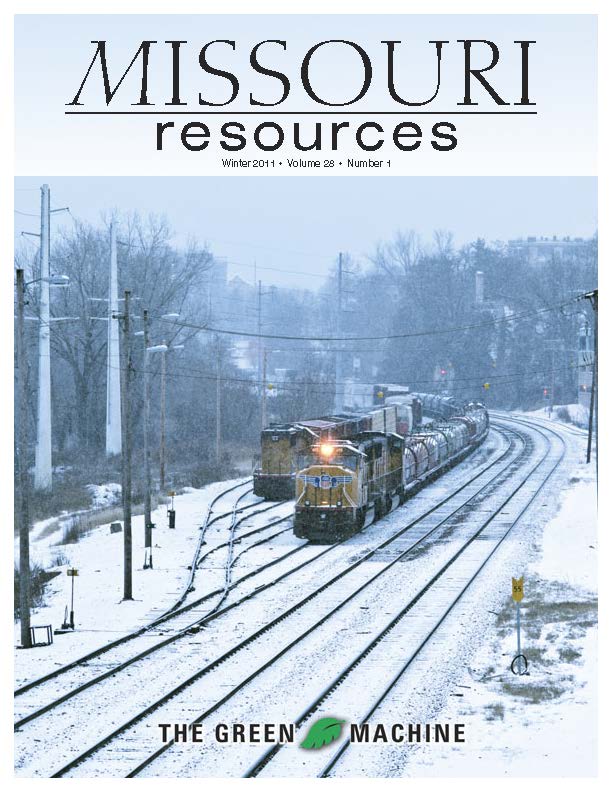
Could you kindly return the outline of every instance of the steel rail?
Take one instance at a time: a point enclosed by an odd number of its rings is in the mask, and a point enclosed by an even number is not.
[[[374,703],[360,722],[360,726],[366,723],[421,652],[487,564],[528,509],[533,503],[565,457],[567,445],[561,433],[549,427],[543,427],[535,422],[531,424],[524,420],[504,417],[503,420],[527,426],[545,436],[543,429],[559,439],[562,445],[562,452],[550,470],[507,529],[481,563],[465,585],[442,614],[434,626],[426,635]],[[330,772],[351,745],[349,738],[343,742],[317,777],[328,777]],[[343,680],[365,655],[371,651],[382,638],[378,638],[373,641],[356,662],[331,685],[328,692],[321,699],[326,698]],[[478,536],[514,496],[526,484],[532,473],[523,481],[494,515],[489,519],[474,538]],[[533,474],[547,459],[547,453],[533,469]],[[406,614],[402,612],[393,621],[393,626]],[[412,608],[413,601],[404,610]],[[548,441],[548,451],[552,444]]]
[[[487,472],[490,468],[499,463],[513,451],[513,444],[509,444],[508,448],[500,455],[450,494],[342,571],[283,613],[269,622],[219,657],[214,660],[107,736],[58,771],[53,777],[60,777],[64,775],[120,734],[148,715],[190,685],[215,668],[300,608],[338,580],[371,557],[378,551],[394,542],[408,530],[434,512]],[[274,661],[330,617],[407,554],[438,530],[459,511],[476,498],[499,477],[507,473],[509,467],[518,463],[525,451],[524,449],[506,465],[489,481],[466,501],[459,506],[400,555],[362,585],[337,607],[325,616],[319,622],[284,649],[269,662]],[[218,707],[267,667],[267,665],[258,669],[247,679],[214,706]],[[513,430],[506,430],[506,434],[513,434],[524,443],[522,436]],[[336,545],[331,545],[325,552],[331,551]],[[262,590],[258,588],[249,598]]]
[[[321,552],[233,603],[220,610],[218,609],[222,602],[210,612],[176,633],[71,690],[14,722],[14,730],[18,729],[49,711],[79,693],[106,679],[156,651],[189,634],[197,626],[202,626],[273,586],[312,563],[343,542],[336,542]],[[37,680],[38,685],[48,681],[92,658],[97,657],[109,650],[141,636],[152,628],[157,627],[162,623],[197,607],[211,597],[226,592],[224,587],[209,593],[178,609],[170,609],[152,622],[125,636]],[[310,544],[306,542],[297,548],[240,578],[231,588],[286,558]],[[230,516],[230,511],[211,520],[212,507],[219,498],[231,491],[250,482],[246,481],[219,494],[210,504],[205,525],[209,526],[218,520]],[[485,473],[505,456],[508,450],[495,459],[458,489],[457,493]],[[241,535],[241,539],[270,528],[288,518],[284,517],[272,523]],[[199,566],[205,558],[228,544],[227,542],[214,548],[199,559],[195,566]],[[281,501],[252,514],[242,519],[249,519],[254,515],[282,505]],[[369,554],[345,570],[345,574],[367,559]],[[25,692],[36,684],[31,682],[29,687],[25,686],[18,690]],[[422,519],[433,510],[429,510],[416,521]],[[435,506],[434,510],[447,501],[445,500]],[[399,532],[404,533],[413,523]],[[264,501],[258,501],[255,506]]]
[[[89,679],[14,722],[15,731],[38,718],[73,697],[125,669],[156,651],[188,635],[196,625],[199,626],[217,616],[220,602],[204,616],[178,630],[168,637],[148,648],[113,666],[100,674]],[[114,646],[124,644],[141,636],[149,630],[157,626],[163,621],[167,621],[177,617],[188,611],[196,608],[206,600],[223,593],[224,589],[217,589],[178,610],[165,614],[157,620],[147,625],[145,629],[137,633],[125,636]],[[287,520],[288,516],[284,516],[264,527],[268,529]],[[236,586],[251,575],[262,571],[264,567],[260,567],[252,573],[247,574],[237,581]],[[250,514],[242,517],[238,524],[251,518],[254,515]],[[285,555],[290,555],[303,547],[302,545]],[[270,566],[279,561],[275,560],[264,566]],[[240,536],[247,536],[259,531],[254,531]],[[236,605],[231,605],[223,611],[228,610]],[[59,670],[68,670],[68,665]],[[261,542],[269,541],[271,536]],[[246,548],[245,553],[251,548]]]

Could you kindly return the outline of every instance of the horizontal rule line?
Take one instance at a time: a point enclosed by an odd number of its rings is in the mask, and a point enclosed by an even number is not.
[[[233,116],[291,115],[295,116],[316,115],[324,115],[335,116],[342,115],[375,116],[393,115],[397,116],[420,115],[496,115],[500,116],[523,115],[537,115],[537,111],[378,111],[247,111],[185,111],[163,110],[154,110],[150,111],[65,111],[65,115],[198,115],[211,116],[215,115]]]

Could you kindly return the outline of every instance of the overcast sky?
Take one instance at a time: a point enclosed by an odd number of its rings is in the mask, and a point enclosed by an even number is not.
[[[492,242],[530,235],[591,236],[597,229],[597,181],[587,177],[387,178],[358,177],[235,177],[219,178],[111,178],[89,177],[17,178],[15,185],[15,234],[17,242],[23,231],[38,231],[39,187],[45,181],[51,186],[51,208],[69,206],[74,217],[96,224],[103,213],[113,209],[166,215],[180,245],[190,238],[209,245],[213,253],[228,260],[230,273],[253,281],[255,261],[263,282],[309,287],[318,285],[328,269],[340,250],[364,259],[379,243],[391,239],[398,230],[415,229],[426,244],[436,228],[452,231],[457,245],[482,237]],[[57,214],[52,221],[52,229],[72,221],[64,214]]]

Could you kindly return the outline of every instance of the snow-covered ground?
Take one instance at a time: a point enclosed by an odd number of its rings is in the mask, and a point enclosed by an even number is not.
[[[414,669],[376,712],[375,722],[420,722],[419,717],[466,724],[467,743],[460,746],[352,746],[334,772],[341,776],[591,775],[595,772],[596,536],[594,465],[584,465],[585,436],[573,427],[545,420],[566,436],[570,454],[519,528],[513,532],[425,651]],[[230,592],[229,604],[248,593],[248,601],[175,647],[172,654],[148,660],[150,690],[138,690],[138,672],[105,685],[101,703],[94,687],[73,703],[94,707],[99,717],[85,737],[76,722],[64,723],[56,765],[79,752],[144,706],[164,690],[218,655],[353,561],[433,504],[437,504],[474,471],[502,455],[505,446],[501,434],[496,431],[470,459],[423,490],[400,509],[319,559],[320,548],[302,545],[283,524],[269,530],[279,536],[250,550],[236,566],[233,580],[293,548],[298,553]],[[142,570],[138,560],[143,557],[143,516],[134,518],[134,602],[122,602],[122,533],[110,535],[109,526],[101,526],[77,544],[56,548],[57,535],[48,535],[50,523],[37,526],[34,556],[47,565],[59,548],[68,556],[48,588],[47,602],[32,622],[59,624],[70,593],[66,565],[78,567],[75,634],[58,636],[53,647],[17,652],[17,682],[34,678],[148,621],[172,604],[182,590],[209,502],[229,481],[177,497],[177,530],[168,530],[163,506],[154,514],[154,570]],[[341,610],[264,674],[218,717],[237,722],[264,721],[273,713],[286,722],[298,717],[298,700],[310,701],[322,684],[326,663],[342,668],[428,577],[450,555],[470,526],[458,520],[407,563],[369,588],[347,609]],[[394,556],[382,551],[292,617],[179,695],[165,708],[124,736],[122,746],[109,745],[90,765],[75,774],[112,775],[149,745],[159,747],[156,723],[189,721],[293,637],[299,636],[348,592]],[[218,775],[240,775],[244,764],[228,762],[228,753],[209,745],[170,752],[146,774],[209,776],[216,760]],[[513,677],[508,668],[515,650],[514,613],[509,597],[510,576],[524,572],[527,591],[523,605],[523,649],[530,662],[529,676]],[[63,718],[63,707],[20,734],[25,775],[35,770],[23,739],[48,739],[44,729]],[[367,701],[376,684],[384,680],[389,653],[368,660],[374,669],[354,678]],[[390,638],[390,654],[401,658],[410,638],[411,622]],[[224,575],[223,558],[211,554],[205,579],[213,588]],[[311,556],[314,562],[267,590],[261,584]],[[208,550],[228,537],[226,528],[210,531]],[[265,525],[277,515],[273,510],[244,526]],[[545,439],[533,431],[534,448],[546,457]],[[237,547],[237,554],[268,533],[264,532]],[[475,508],[493,509],[501,493]],[[415,541],[416,528],[403,541]],[[359,705],[362,694],[351,696]]]
[[[436,716],[436,722],[466,723],[467,744],[458,746],[439,744],[415,746],[392,758],[398,762],[401,774],[416,776],[507,776],[576,777],[597,775],[597,542],[596,487],[594,465],[584,465],[584,443],[572,438],[574,466],[559,497],[557,513],[545,522],[543,531],[526,550],[524,567],[520,561],[512,568],[525,576],[525,596],[522,606],[522,650],[529,662],[528,676],[513,676],[508,667],[516,652],[515,610],[510,599],[510,579],[501,609],[492,598],[488,605],[497,609],[497,618],[472,658],[467,659],[468,669],[455,680],[454,690]],[[385,713],[379,712],[376,720],[386,720]]]
[[[150,621],[161,612],[173,604],[183,589],[198,541],[199,529],[205,519],[210,501],[220,492],[241,480],[214,483],[200,490],[189,490],[175,498],[176,528],[170,531],[166,514],[167,506],[163,504],[152,513],[152,521],[156,526],[153,532],[153,569],[143,569],[144,553],[144,515],[132,517],[133,563],[133,601],[123,601],[123,532],[110,534],[110,523],[100,525],[74,544],[62,544],[63,528],[53,519],[42,521],[32,528],[31,560],[50,570],[58,569],[59,574],[46,585],[44,605],[32,611],[31,625],[51,624],[54,629],[62,626],[66,607],[70,607],[71,578],[65,573],[69,567],[77,568],[74,604],[76,631],[55,636],[53,645],[26,650],[16,650],[15,673],[17,685],[38,677]],[[15,623],[15,645],[19,645],[19,624]],[[55,530],[49,534],[49,526],[54,526]],[[18,542],[14,550],[18,559]],[[223,511],[223,499],[218,508]]]
[[[552,422],[558,422],[566,425],[569,424],[582,429],[586,430],[588,426],[589,412],[588,408],[580,404],[576,403],[575,404],[559,405],[554,405],[550,411],[548,407],[536,410],[514,414],[520,414],[534,418],[545,419]]]

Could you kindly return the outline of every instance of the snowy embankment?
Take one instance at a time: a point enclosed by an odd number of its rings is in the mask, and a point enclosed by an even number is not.
[[[565,425],[572,425],[581,429],[588,429],[589,411],[587,407],[577,404],[558,405],[554,405],[550,411],[548,407],[527,412],[513,411],[513,414],[548,420],[552,422],[559,422]]]
[[[176,528],[169,530],[165,503],[152,512],[153,532],[153,569],[143,569],[144,551],[144,515],[132,517],[133,565],[133,601],[123,601],[123,531],[111,534],[109,523],[99,525],[81,538],[78,543],[63,544],[63,528],[55,519],[42,521],[34,526],[31,533],[31,562],[60,573],[45,586],[44,606],[33,609],[31,625],[52,625],[53,629],[60,628],[64,620],[66,607],[70,608],[71,578],[65,573],[69,567],[77,568],[74,603],[76,631],[54,636],[54,645],[16,651],[15,676],[17,686],[38,677],[148,622],[174,603],[183,590],[199,537],[199,528],[203,524],[211,500],[220,492],[243,479],[215,483],[198,490],[190,489],[175,498]],[[19,622],[15,623],[15,645],[19,645]],[[104,494],[97,491],[93,495],[99,506]],[[18,539],[14,556],[18,559]]]
[[[470,748],[436,744],[415,749],[408,765],[409,774],[417,776],[586,776],[595,775],[597,764],[596,726],[597,720],[597,530],[595,465],[585,466],[583,452],[584,440],[577,443],[573,472],[564,491],[560,494],[558,512],[546,524],[541,536],[534,542],[530,562],[524,567],[525,597],[522,606],[522,650],[529,662],[528,675],[514,677],[508,669],[516,651],[515,609],[509,595],[503,608],[497,612],[496,635],[484,641],[450,702],[438,716],[438,720],[469,724]]]

